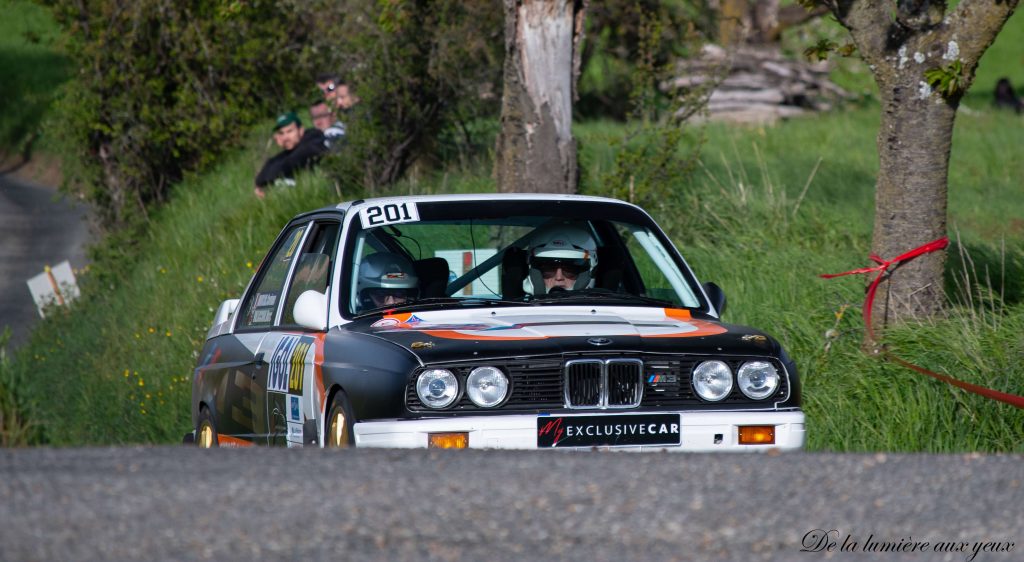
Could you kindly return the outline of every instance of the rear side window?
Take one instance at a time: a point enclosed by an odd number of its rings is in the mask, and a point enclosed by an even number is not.
[[[248,296],[242,308],[243,314],[237,327],[241,329],[250,328],[269,327],[273,325],[276,313],[287,277],[309,223],[293,227],[286,235],[281,243],[261,269],[258,283]]]

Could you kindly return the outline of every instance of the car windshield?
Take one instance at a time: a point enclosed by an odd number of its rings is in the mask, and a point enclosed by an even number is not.
[[[467,203],[411,203],[402,201],[365,207],[353,222],[346,248],[347,312],[358,315],[373,311],[481,305],[498,306],[599,303],[630,306],[701,307],[694,279],[665,245],[664,238],[645,213],[624,205],[549,205],[534,201],[529,205],[497,199],[487,205]],[[500,214],[494,208],[518,214]]]

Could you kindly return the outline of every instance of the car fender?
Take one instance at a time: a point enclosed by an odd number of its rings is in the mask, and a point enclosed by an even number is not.
[[[418,357],[403,347],[380,337],[343,330],[331,330],[325,339],[322,373],[326,398],[323,408],[328,408],[330,399],[339,388],[344,390],[349,398],[356,420],[402,417],[405,413],[405,388],[411,375],[421,364]],[[326,418],[326,412],[322,412],[322,419]]]

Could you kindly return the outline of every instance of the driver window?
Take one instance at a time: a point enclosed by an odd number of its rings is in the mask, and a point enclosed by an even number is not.
[[[300,295],[308,290],[312,290],[326,294],[330,282],[331,258],[334,254],[340,225],[332,222],[315,224],[304,249],[298,260],[287,295],[281,325],[294,325],[294,305]]]

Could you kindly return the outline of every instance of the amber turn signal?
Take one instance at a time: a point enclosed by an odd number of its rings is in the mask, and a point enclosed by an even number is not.
[[[739,444],[743,445],[746,444],[750,445],[755,444],[775,444],[775,437],[774,426],[739,426]]]
[[[434,433],[428,434],[428,448],[449,449],[463,449],[468,447],[468,433],[464,432],[456,433]]]

